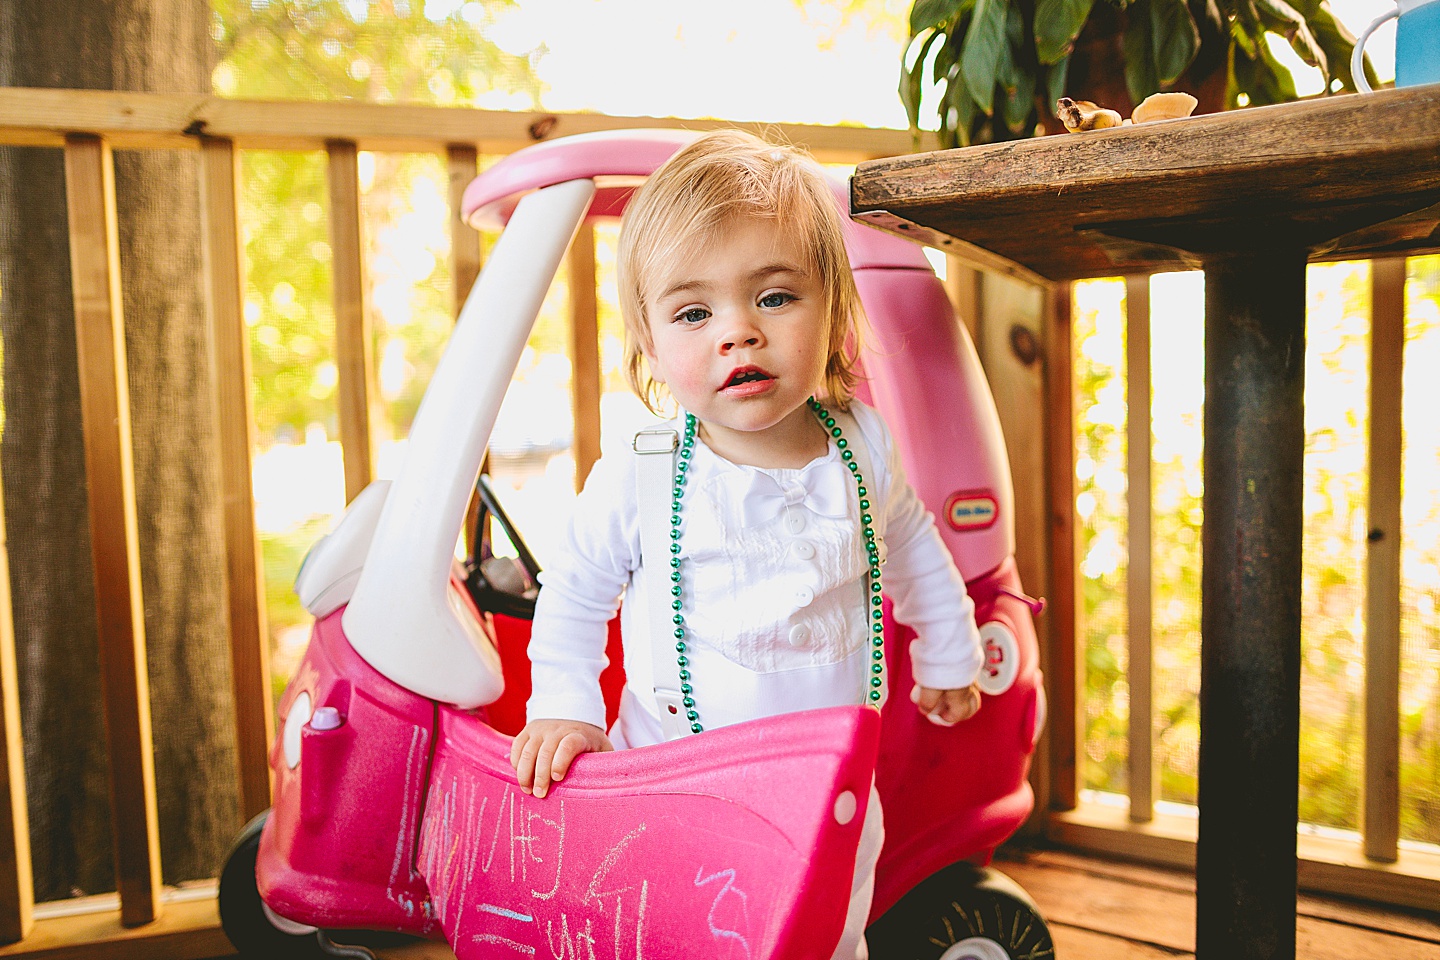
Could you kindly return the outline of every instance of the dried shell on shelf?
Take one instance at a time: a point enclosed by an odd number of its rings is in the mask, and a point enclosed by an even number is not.
[[[1184,92],[1154,93],[1136,107],[1132,113],[1132,120],[1137,124],[1160,120],[1190,117],[1198,102],[1194,96]]]
[[[1070,98],[1060,98],[1057,102],[1057,115],[1070,133],[1122,126],[1122,118],[1118,112],[1100,107],[1091,101],[1077,101]]]

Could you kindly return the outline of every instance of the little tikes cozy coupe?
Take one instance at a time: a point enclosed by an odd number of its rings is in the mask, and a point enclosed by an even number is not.
[[[883,713],[859,705],[756,720],[653,747],[583,756],[543,801],[520,793],[507,757],[530,688],[526,655],[536,567],[522,547],[520,564],[491,556],[484,535],[464,564],[454,554],[492,426],[545,293],[578,225],[588,216],[618,216],[638,183],[692,136],[678,131],[630,131],[577,136],[526,148],[500,161],[469,185],[463,212],[472,225],[507,224],[470,296],[413,424],[407,462],[396,481],[377,481],[354,499],[335,531],[313,547],[296,588],[316,620],[310,645],[279,705],[280,729],[272,751],[274,807],[247,827],[222,874],[219,903],[226,933],[247,956],[365,954],[330,941],[335,931],[388,931],[446,940],[459,958],[564,958],[826,960],[840,935],[872,773],[882,797],[886,832],[868,937],[873,957],[1001,960],[1052,956],[1050,935],[1023,892],[984,864],[1033,808],[1025,773],[1045,712],[1032,617],[1039,605],[1024,595],[1014,568],[1011,481],[995,408],[973,348],[919,247],[847,220],[849,254],[870,324],[860,396],[887,417],[915,490],[932,511],[974,599],[987,654],[982,708],[975,718],[948,730],[925,721],[910,703],[909,630],[887,623],[890,699]],[[621,682],[617,629],[611,624],[611,665],[602,681],[613,708]],[[509,524],[481,482],[489,514]]]

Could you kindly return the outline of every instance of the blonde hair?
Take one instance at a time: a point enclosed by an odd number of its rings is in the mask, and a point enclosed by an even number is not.
[[[617,251],[619,296],[626,334],[624,359],[626,375],[633,390],[652,412],[659,414],[665,399],[643,356],[651,346],[645,296],[664,266],[681,260],[698,245],[712,243],[737,217],[771,220],[793,237],[821,280],[828,310],[829,344],[822,395],[830,405],[845,410],[854,395],[861,307],[843,240],[842,223],[830,185],[816,162],[793,147],[774,144],[740,130],[717,130],[698,137],[666,161],[635,194],[624,214]]]

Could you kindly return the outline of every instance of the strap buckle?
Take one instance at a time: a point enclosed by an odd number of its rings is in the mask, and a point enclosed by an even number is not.
[[[675,430],[667,428],[639,430],[632,439],[632,450],[638,454],[669,454],[674,452],[679,446],[678,434]]]

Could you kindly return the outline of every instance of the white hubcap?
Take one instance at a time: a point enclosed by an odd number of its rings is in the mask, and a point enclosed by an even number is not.
[[[997,942],[987,937],[972,937],[953,944],[938,960],[1011,960],[1007,951]]]

